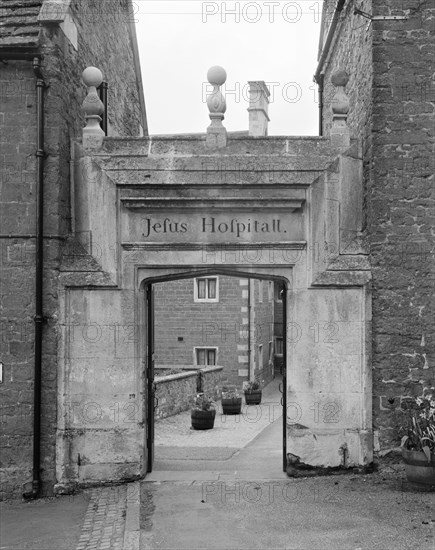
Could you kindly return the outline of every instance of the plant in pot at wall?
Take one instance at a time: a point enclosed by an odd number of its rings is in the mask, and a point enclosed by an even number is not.
[[[405,411],[405,421],[400,430],[406,432],[401,441],[402,455],[404,461],[407,478],[411,485],[417,488],[423,488],[435,490],[435,402],[430,395],[423,398],[417,398],[413,401],[407,404]]]
[[[249,381],[245,383],[244,388],[245,401],[247,405],[257,405],[261,403],[262,395],[261,384],[259,380],[255,379],[254,381]]]
[[[242,397],[238,389],[234,386],[223,386],[221,395],[222,401],[222,408],[223,414],[233,415],[240,414],[242,403]]]
[[[191,424],[193,429],[202,430],[212,429],[214,426],[216,411],[214,402],[206,393],[199,393],[195,398],[193,406],[191,410]]]

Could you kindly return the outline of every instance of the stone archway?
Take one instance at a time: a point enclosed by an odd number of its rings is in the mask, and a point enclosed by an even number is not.
[[[58,417],[57,470],[60,484],[135,477],[144,471],[143,457],[144,419],[142,405],[144,360],[143,327],[143,281],[179,275],[222,271],[288,279],[287,305],[287,407],[286,440],[288,451],[301,457],[301,461],[317,466],[361,466],[372,462],[371,389],[370,355],[367,351],[370,331],[370,273],[364,248],[359,241],[361,163],[352,147],[346,153],[324,138],[229,138],[224,150],[208,149],[202,136],[130,140],[106,139],[102,150],[91,155],[76,144],[75,220],[77,234],[89,249],[78,268],[62,274],[62,342],[59,357],[59,393],[62,412]]]

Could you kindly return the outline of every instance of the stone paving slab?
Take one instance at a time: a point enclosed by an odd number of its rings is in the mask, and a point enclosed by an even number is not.
[[[290,479],[259,481],[254,478],[247,481],[219,480],[154,483],[146,480],[142,482],[141,515],[141,550],[161,549],[186,550],[260,549],[315,550],[407,550],[411,548],[422,550],[433,550],[435,520],[433,495],[408,492],[400,475],[371,474],[366,476],[349,474],[341,476],[327,476],[314,479]]]
[[[155,468],[158,468],[159,461],[170,460],[191,460],[193,455],[196,460],[228,460],[240,449],[237,447],[191,447],[163,446],[155,446]]]

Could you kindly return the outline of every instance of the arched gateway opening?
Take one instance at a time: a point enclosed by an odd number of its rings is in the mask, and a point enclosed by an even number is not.
[[[145,362],[144,383],[145,393],[143,417],[145,418],[144,469],[148,474],[154,470],[155,451],[156,410],[160,418],[171,414],[162,412],[157,395],[156,368],[161,373],[166,367],[171,374],[175,372],[179,362],[163,365],[157,362],[156,351],[160,353],[158,342],[165,338],[170,328],[171,313],[167,315],[165,325],[156,326],[156,310],[160,311],[161,320],[165,318],[164,310],[168,311],[161,302],[162,292],[156,298],[155,289],[160,283],[183,282],[192,283],[193,297],[197,307],[208,301],[216,307],[203,318],[209,320],[205,330],[209,336],[217,330],[220,334],[220,358],[218,354],[219,346],[213,347],[203,341],[203,334],[197,334],[192,343],[204,342],[199,346],[193,346],[193,363],[212,365],[222,364],[223,354],[234,365],[243,360],[242,366],[248,368],[238,369],[236,374],[228,363],[219,385],[221,389],[227,383],[236,382],[235,386],[240,385],[243,380],[253,380],[262,370],[263,365],[264,329],[253,315],[256,307],[270,312],[273,324],[266,339],[269,344],[266,353],[281,357],[279,364],[270,364],[272,370],[266,374],[262,382],[267,384],[274,381],[280,385],[278,402],[269,404],[268,422],[273,422],[274,411],[270,416],[270,405],[279,405],[281,432],[280,441],[274,440],[282,449],[282,471],[286,470],[287,461],[286,424],[287,363],[286,359],[287,293],[290,287],[290,279],[276,273],[268,273],[266,268],[242,268],[234,266],[205,268],[192,266],[187,272],[184,268],[144,279],[140,285],[143,294],[144,346]],[[236,346],[244,351],[247,347],[247,356],[237,357],[231,348],[223,353],[228,346],[228,326],[238,332],[234,340],[239,341],[239,328],[246,323],[247,344]],[[227,313],[229,325],[219,325],[219,313],[225,305],[225,298],[236,305],[235,311]],[[184,306],[186,323],[194,323],[193,312],[187,302]],[[185,403],[172,403],[169,408],[178,411],[186,408]],[[221,437],[222,445],[230,450],[235,443]],[[192,460],[196,459],[194,447],[189,449],[186,458]],[[244,418],[243,414],[233,421],[239,423],[239,435],[243,425],[239,418]],[[222,282],[232,280],[231,290],[225,288]],[[178,292],[186,292],[186,285],[178,284]],[[197,289],[200,282],[205,284],[203,294]],[[168,361],[172,354],[167,352],[162,359]],[[171,296],[166,296],[166,303],[170,308]],[[278,299],[280,305],[276,312],[274,306]],[[219,301],[224,302],[221,308],[216,310]],[[176,422],[186,422],[186,415]],[[238,284],[241,288],[240,293],[234,291]],[[256,360],[256,353],[261,353],[261,359]],[[223,422],[232,422],[223,415]],[[238,317],[237,307],[241,313],[243,319]],[[226,292],[231,292],[231,296],[224,297]],[[272,448],[271,452],[276,454],[277,448]],[[257,281],[258,287],[250,286]],[[170,435],[165,442],[171,443]],[[268,283],[263,289],[263,282]],[[178,294],[178,301],[183,298]],[[260,425],[256,433],[261,431]]]

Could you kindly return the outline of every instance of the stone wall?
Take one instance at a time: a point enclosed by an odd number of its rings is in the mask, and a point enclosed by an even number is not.
[[[223,373],[222,367],[216,366],[218,367],[208,367],[200,370],[201,382],[201,391],[209,395],[215,400],[220,398],[221,391],[223,383],[222,381]]]
[[[413,0],[402,6],[393,0],[374,2],[367,0],[357,7],[376,16],[400,15],[408,19],[374,21],[368,26],[369,21],[353,13],[353,2],[347,2],[325,74],[325,102],[324,121],[326,136],[330,126],[330,77],[336,69],[344,69],[351,75],[346,91],[350,99],[349,125],[353,136],[361,140],[364,163],[364,199],[363,226],[370,245],[370,258],[373,276],[372,299],[373,420],[375,433],[375,450],[399,445],[399,410],[403,400],[414,396],[433,393],[435,380],[433,351],[435,330],[431,280],[434,262],[431,229],[434,220],[433,169],[433,138],[435,89],[431,66],[434,9],[429,2]]]
[[[336,70],[345,70],[349,75],[349,81],[346,87],[346,92],[350,101],[350,108],[347,122],[350,129],[351,137],[358,138],[363,159],[363,169],[364,173],[363,186],[363,200],[365,204],[370,193],[371,183],[371,147],[372,135],[371,130],[372,108],[372,87],[373,73],[372,50],[372,26],[368,27],[369,21],[360,15],[354,13],[354,3],[349,1],[344,6],[331,47],[330,56],[324,67],[324,96],[323,123],[324,135],[328,137],[332,122],[331,102],[336,91],[330,79]],[[358,8],[367,13],[371,13],[372,0],[364,0],[359,3]],[[364,220],[364,227],[368,223],[366,214]]]
[[[115,0],[110,4],[105,0],[92,3],[97,13],[92,17],[82,1],[72,2],[73,21],[77,29],[77,49],[57,24],[44,26],[40,30],[40,49],[42,53],[42,72],[49,87],[45,90],[45,178],[44,245],[45,264],[44,279],[44,314],[47,319],[43,333],[41,474],[44,494],[50,494],[55,481],[55,431],[56,424],[58,331],[57,320],[59,310],[57,281],[64,240],[71,233],[70,140],[79,137],[84,123],[81,107],[86,91],[81,81],[81,72],[89,65],[100,67],[109,86],[109,132],[113,135],[139,135],[141,118],[128,24],[127,4],[125,0]],[[0,65],[0,125],[1,153],[0,157],[1,187],[0,220],[1,274],[1,356],[5,370],[5,380],[1,389],[3,406],[2,427],[1,497],[21,495],[32,478],[33,358],[34,335],[33,318],[35,311],[35,202],[36,184],[35,161],[36,139],[36,102],[35,81],[31,61],[9,61]],[[0,47],[13,46],[15,37],[2,37]],[[38,28],[37,10],[32,10],[33,28]],[[21,16],[16,14],[15,23],[18,29]]]
[[[338,69],[345,70],[349,75],[349,81],[346,87],[346,92],[350,99],[350,107],[348,122],[352,136],[361,140],[364,149],[368,148],[366,142],[370,137],[370,125],[372,90],[372,33],[371,28],[367,29],[368,20],[354,13],[354,3],[347,1],[337,26],[334,39],[331,45],[330,56],[323,68],[325,73],[324,84],[324,106],[323,115],[324,135],[328,136],[332,121],[331,101],[335,93],[335,88],[332,84],[331,77]],[[358,4],[358,8],[370,14],[372,0],[364,0]]]
[[[158,402],[155,412],[155,418],[165,418],[189,409],[192,405],[196,394],[201,391],[209,395],[214,401],[219,398],[222,385],[222,367],[216,366],[202,369],[198,372],[188,372],[158,377],[155,378],[156,388],[156,398]]]
[[[192,405],[194,397],[197,393],[197,372],[185,372],[187,373],[176,374],[165,376],[155,378],[156,388],[156,396],[157,406],[155,410],[155,418],[165,418],[189,409]]]
[[[373,368],[375,429],[379,430],[380,446],[384,448],[396,445],[399,440],[397,431],[398,419],[397,412],[403,399],[424,394],[434,394],[435,384],[434,352],[435,348],[435,318],[433,294],[434,251],[433,246],[434,204],[434,185],[433,140],[435,87],[433,79],[433,25],[435,9],[430,2],[411,0],[400,9],[393,0],[373,2],[373,15],[407,15],[406,21],[381,21],[373,23],[373,185],[367,214],[373,277]]]
[[[21,484],[31,478],[32,467],[33,375],[33,342],[35,305],[33,296],[35,291],[34,276],[35,240],[24,236],[35,234],[35,208],[36,166],[35,159],[36,137],[36,104],[35,79],[29,63],[24,61],[11,63],[0,68],[0,150],[0,178],[1,192],[0,215],[1,250],[0,261],[1,274],[0,279],[0,316],[0,354],[4,369],[4,382],[1,387],[2,410],[1,425],[1,469],[0,490],[3,497],[21,489]]]

